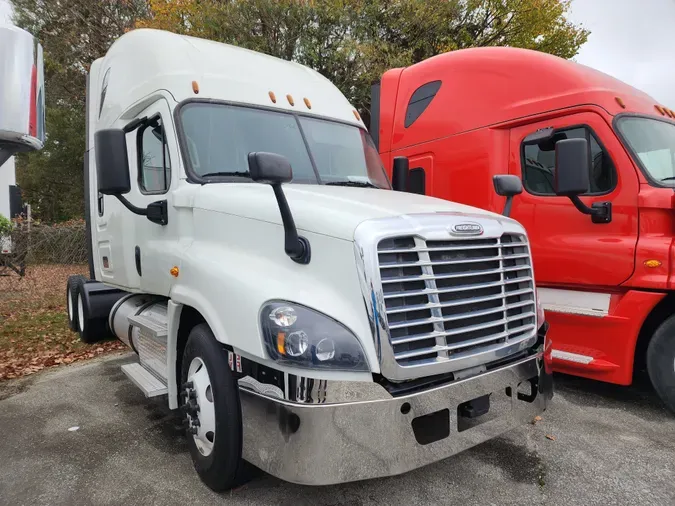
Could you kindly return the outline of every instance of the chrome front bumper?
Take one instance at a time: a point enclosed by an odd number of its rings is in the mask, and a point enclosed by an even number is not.
[[[494,437],[518,425],[528,422],[545,409],[552,396],[552,379],[544,369],[543,352],[474,377],[403,396],[393,397],[382,386],[380,399],[357,402],[329,404],[302,404],[275,399],[240,387],[244,430],[243,457],[264,471],[286,481],[310,485],[326,485],[400,474],[446,458]],[[490,394],[490,411],[480,417],[467,419],[465,402]],[[373,383],[353,383],[355,390],[362,384],[368,391],[368,398],[372,398]],[[425,445],[417,441],[430,438],[435,440]],[[524,390],[528,391],[517,396],[510,394]]]

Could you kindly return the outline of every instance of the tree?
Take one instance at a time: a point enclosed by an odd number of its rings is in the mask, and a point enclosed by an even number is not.
[[[36,35],[45,47],[48,140],[44,151],[19,157],[17,178],[37,213],[44,220],[67,219],[83,213],[82,174],[84,142],[85,76],[91,62],[104,54],[115,39],[133,27],[151,27],[226,42],[304,64],[318,71],[332,81],[359,110],[367,124],[370,105],[370,86],[389,68],[406,66],[443,52],[475,46],[502,45],[530,48],[569,58],[573,57],[589,35],[586,30],[566,20],[571,0],[170,0],[12,0],[16,23]]]
[[[153,27],[230,43],[310,66],[332,81],[360,111],[366,119],[370,105],[370,85],[378,80],[383,72],[392,67],[407,66],[443,52],[477,46],[515,46],[543,51],[565,58],[573,58],[589,35],[586,30],[571,23],[565,18],[571,0],[364,0],[150,0],[150,16],[138,22],[136,26]]]
[[[85,101],[86,75],[90,65],[95,59],[102,57],[115,39],[134,26],[137,19],[147,14],[146,0],[11,0],[14,13],[13,22],[36,36],[44,46],[46,109],[46,143],[42,151],[17,156],[17,181],[22,190],[24,199],[32,205],[34,215],[45,221],[61,221],[83,216],[83,160],[85,141]]]

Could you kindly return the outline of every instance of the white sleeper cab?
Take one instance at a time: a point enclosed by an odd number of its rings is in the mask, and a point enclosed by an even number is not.
[[[307,67],[236,47],[144,28],[124,34],[90,69],[87,97],[86,207],[90,249],[90,279],[72,277],[68,283],[69,322],[86,343],[114,334],[138,354],[138,362],[122,366],[125,373],[148,397],[166,395],[170,409],[181,409],[194,466],[202,480],[214,490],[227,490],[245,478],[245,461],[283,480],[304,484],[323,485],[398,474],[445,458],[532,419],[546,407],[552,395],[550,348],[542,310],[538,304],[528,240],[522,225],[505,216],[406,192],[407,159],[396,158],[393,189],[360,115],[332,83]],[[522,189],[507,176],[494,181],[497,192],[509,199]]]

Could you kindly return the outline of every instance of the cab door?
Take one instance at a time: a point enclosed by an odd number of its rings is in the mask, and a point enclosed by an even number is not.
[[[178,150],[170,107],[166,99],[159,98],[133,117],[126,119],[127,124],[137,119],[144,119],[140,126],[127,134],[126,139],[131,186],[130,191],[123,196],[135,207],[144,208],[153,203],[166,201],[167,223],[162,224],[151,221],[146,216],[133,213],[114,196],[100,195],[97,202],[98,214],[96,218],[98,263],[102,281],[131,290],[141,290],[152,293],[168,295],[173,279],[170,272],[177,260],[178,232],[172,204],[172,191],[178,184]]]
[[[637,198],[639,186],[638,178],[628,157],[609,126],[600,115],[590,112],[583,112],[514,128],[510,132],[510,155],[509,172],[522,177],[524,192],[513,200],[512,216],[526,228],[530,238],[537,283],[544,286],[561,285],[574,289],[600,292],[609,287],[615,287],[628,279],[633,273],[638,230]],[[568,198],[556,196],[553,190],[555,143],[563,138],[584,137],[588,140],[592,158],[589,191],[580,198],[589,207],[595,202],[611,202],[611,221],[607,223],[594,223],[590,216],[580,213]],[[553,136],[534,144],[525,144],[526,139],[537,131],[553,128]],[[600,305],[609,305],[609,294]],[[593,298],[592,305],[598,305],[598,301]]]

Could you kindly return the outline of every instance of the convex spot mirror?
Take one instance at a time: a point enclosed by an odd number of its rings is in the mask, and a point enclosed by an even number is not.
[[[501,196],[512,197],[521,194],[523,190],[521,179],[514,175],[497,175],[493,177],[493,183],[496,193]]]
[[[502,213],[505,216],[510,216],[511,209],[512,207],[513,197],[522,193],[523,188],[520,178],[514,175],[495,175],[493,178],[493,183],[495,191],[498,195],[506,197],[505,206]]]
[[[122,195],[128,193],[131,188],[129,166],[126,141],[126,132],[122,129],[106,129],[95,132],[95,144],[98,188],[99,192],[105,195]]]
[[[279,154],[264,152],[251,152],[248,156],[249,172],[252,180],[258,182],[272,185],[290,182],[293,176],[291,165],[287,158]]]

